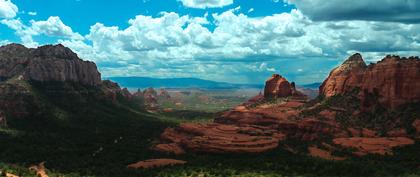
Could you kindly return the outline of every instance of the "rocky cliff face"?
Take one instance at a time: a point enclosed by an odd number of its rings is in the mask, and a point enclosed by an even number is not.
[[[329,97],[335,95],[348,93],[355,89],[359,89],[359,97],[361,101],[361,105],[365,107],[370,107],[372,100],[377,101],[383,106],[390,108],[395,108],[401,105],[412,102],[420,101],[420,74],[420,61],[418,57],[402,58],[395,56],[387,56],[376,64],[371,64],[370,66],[366,66],[360,54],[355,54],[350,57],[340,66],[334,69],[320,87],[320,94]]]
[[[264,97],[267,98],[277,98],[293,96],[304,95],[299,92],[296,89],[294,82],[290,83],[287,79],[278,74],[274,74],[266,81],[264,91]]]
[[[74,53],[69,49],[60,44],[56,45],[48,45],[36,48],[37,49],[30,49],[18,44],[10,44],[5,46],[0,47],[0,76],[1,80],[4,80],[15,77],[22,77],[26,80],[30,80],[42,82],[54,81],[63,82],[76,82],[85,85],[94,86],[101,83],[101,77],[94,62],[83,61]]]

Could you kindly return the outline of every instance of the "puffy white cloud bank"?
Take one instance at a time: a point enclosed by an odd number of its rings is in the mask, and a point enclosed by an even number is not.
[[[233,4],[233,0],[177,0],[179,1],[185,6],[191,8],[198,8],[202,9],[209,8],[218,8]]]
[[[75,33],[71,28],[63,23],[59,17],[53,16],[44,21],[33,21],[35,20],[30,21],[30,25],[28,26],[22,23],[21,19],[4,19],[0,21],[3,24],[16,31],[16,35],[20,37],[22,42],[29,47],[34,47],[39,45],[38,42],[34,41],[33,37],[36,36],[44,35],[52,37],[66,38],[71,39],[78,40],[82,40],[83,38],[79,33]]]
[[[128,27],[108,26],[101,23],[97,23],[91,26],[89,32],[83,36],[76,32],[62,22],[59,17],[51,17],[44,21],[31,21],[26,25],[19,19],[4,19],[0,22],[14,30],[24,44],[31,47],[38,46],[35,36],[49,36],[57,38],[57,42],[61,43],[77,52],[83,59],[92,60],[96,62],[104,76],[140,76],[163,77],[197,77],[214,80],[261,83],[270,73],[279,72],[300,83],[307,83],[323,80],[332,67],[340,63],[342,59],[355,52],[361,52],[368,61],[375,61],[388,54],[411,55],[420,55],[420,24],[389,21],[361,20],[335,20],[325,21],[313,20],[313,16],[302,7],[304,12],[295,9],[289,12],[260,17],[250,17],[233,9],[220,13],[209,14],[199,17],[178,14],[173,12],[164,12],[157,16],[138,15],[128,21]],[[297,7],[303,6],[299,0],[287,0],[291,3],[296,3]],[[311,0],[307,3],[317,3],[317,0]],[[336,0],[326,2],[325,7]],[[214,1],[190,1],[203,3]]]
[[[209,22],[209,16],[197,17],[181,16],[176,13],[163,13],[158,17],[154,17],[139,15],[129,21],[129,27],[123,29],[113,26],[106,26],[100,23],[91,26],[90,33],[84,37],[90,44],[80,40],[62,40],[61,42],[75,50],[85,58],[95,60],[101,67],[105,75],[142,75],[172,77],[200,77],[224,80],[234,75],[241,75],[247,72],[261,72],[268,73],[278,71],[280,60],[289,59],[297,60],[315,58],[324,60],[333,59],[342,59],[354,52],[362,52],[369,61],[377,60],[389,53],[405,55],[420,55],[420,25],[391,22],[359,21],[319,22],[310,20],[298,10],[293,10],[289,13],[275,14],[270,16],[254,18],[243,14],[237,14],[232,10],[219,14],[212,14],[213,22]],[[318,78],[323,78],[330,68],[320,71],[316,69],[311,72],[322,72]],[[215,23],[214,31],[204,26],[209,23]],[[301,71],[311,71],[311,68],[299,69],[300,74],[309,74]]]
[[[14,4],[13,3],[12,1],[8,0],[0,0],[0,18],[14,18],[16,15],[18,11],[18,7]]]

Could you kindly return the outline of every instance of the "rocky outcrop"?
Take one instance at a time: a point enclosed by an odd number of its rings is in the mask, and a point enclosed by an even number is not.
[[[331,71],[328,77],[322,84],[320,87],[320,94],[328,97],[339,94],[352,91],[356,87],[361,83],[363,75],[367,66],[363,60],[361,54],[357,53],[348,58],[342,65],[336,68]]]
[[[216,123],[206,124],[185,123],[176,128],[168,128],[161,134],[161,139],[169,145],[163,145],[161,144],[154,147],[160,151],[162,150],[161,146],[170,146],[177,148],[181,147],[191,151],[200,152],[225,153],[258,153],[267,151],[276,148],[279,142],[286,137],[282,134],[265,127],[257,126],[241,126],[220,124]],[[165,152],[174,152],[179,151],[170,149]],[[174,146],[173,143],[178,145]]]
[[[178,165],[187,163],[186,162],[186,161],[171,159],[148,159],[150,160],[141,161],[128,165],[127,168],[142,169],[156,168],[160,167]]]
[[[414,144],[414,140],[404,137],[393,137],[391,138],[387,137],[369,138],[353,137],[351,138],[338,138],[333,140],[334,144],[339,145],[345,148],[356,149],[354,150],[357,150],[352,153],[359,156],[367,155],[365,154],[370,154],[391,155],[392,153],[392,149],[396,147],[400,147],[412,144]]]
[[[274,74],[266,81],[264,91],[264,97],[267,98],[277,98],[293,96],[303,96],[303,94],[296,90],[295,84],[294,82],[290,83],[285,78],[278,74]]]
[[[345,158],[344,157],[340,157],[332,155],[331,152],[323,149],[321,149],[315,146],[310,146],[309,148],[308,146],[309,155],[311,156],[320,158],[328,160],[345,160]]]
[[[26,80],[45,82],[55,81],[62,82],[72,82],[79,83],[84,85],[93,86],[97,85],[101,83],[101,77],[94,62],[83,61],[74,53],[69,49],[60,44],[56,45],[48,45],[36,48],[37,49],[30,48],[30,49],[18,44],[10,44],[5,46],[0,47],[0,76],[1,80],[6,80],[15,77],[21,77]]]
[[[152,88],[148,88],[143,91],[143,95],[146,106],[148,106],[148,108],[156,108],[157,106],[157,95],[158,97],[156,90]]]
[[[112,103],[117,103],[118,101],[118,96],[120,96],[127,100],[131,100],[134,96],[129,92],[127,88],[125,88],[121,89],[121,88],[118,84],[113,82],[109,80],[105,80],[101,83],[100,87],[106,98],[104,99],[109,100],[111,100]]]
[[[320,94],[329,97],[335,95],[348,93],[356,89],[360,89],[359,96],[362,107],[367,108],[378,102],[383,106],[390,108],[394,108],[407,103],[420,101],[420,74],[420,61],[418,57],[402,58],[395,56],[387,56],[376,64],[366,66],[360,54],[355,54],[350,57],[340,66],[334,69],[320,87]]]

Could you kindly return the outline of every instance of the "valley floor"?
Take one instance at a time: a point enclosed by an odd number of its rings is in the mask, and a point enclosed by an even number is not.
[[[87,176],[104,177],[155,176],[350,176],[402,176],[411,177],[420,176],[420,167],[416,159],[420,156],[419,151],[420,147],[419,143],[396,151],[396,156],[385,157],[375,156],[368,156],[361,158],[353,158],[342,161],[331,161],[300,155],[296,155],[279,148],[267,153],[256,155],[220,155],[193,153],[181,156],[171,156],[154,152],[149,149],[164,128],[177,125],[180,120],[173,117],[131,111],[126,108],[116,108],[112,110],[102,105],[91,105],[88,112],[82,112],[69,117],[58,118],[35,117],[31,120],[17,121],[11,126],[17,128],[0,130],[0,169],[21,176],[34,176],[35,174],[28,170],[29,166],[45,161],[45,165],[50,176]],[[142,170],[127,169],[126,166],[131,163],[152,158],[173,158],[188,161],[185,165],[154,169]]]

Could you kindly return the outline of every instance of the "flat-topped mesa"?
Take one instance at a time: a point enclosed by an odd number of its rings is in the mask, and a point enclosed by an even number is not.
[[[407,103],[420,101],[420,74],[420,59],[417,57],[408,57],[410,58],[389,55],[377,63],[366,66],[361,57],[360,54],[354,54],[340,66],[334,69],[320,87],[320,94],[326,97],[330,97],[335,95],[348,93],[352,91],[356,88],[360,89],[359,96],[362,107],[369,107],[372,101],[369,97],[374,98],[383,106],[390,108],[394,108]]]
[[[10,44],[5,46],[0,47],[0,77],[2,80],[20,76],[24,79],[29,80],[43,82],[55,81],[62,82],[72,82],[79,83],[83,85],[94,86],[101,83],[101,77],[94,62],[82,61],[77,55],[68,48],[60,44],[56,45],[48,45],[39,47],[35,49],[33,48],[26,48],[25,46],[18,44]]]
[[[264,97],[267,98],[276,98],[287,97],[297,95],[303,95],[300,93],[296,90],[294,82],[290,83],[287,80],[287,79],[278,74],[274,74],[266,81],[264,91]]]

